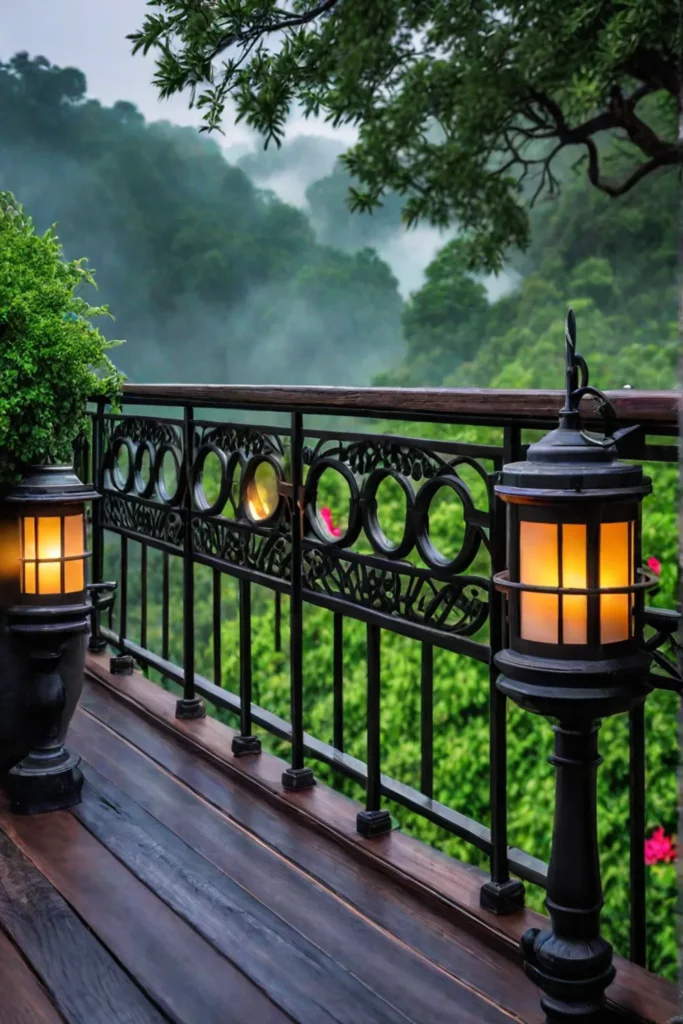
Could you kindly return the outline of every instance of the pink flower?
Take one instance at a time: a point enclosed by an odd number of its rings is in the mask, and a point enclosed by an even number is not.
[[[328,530],[333,537],[337,538],[341,536],[341,530],[333,525],[332,516],[331,511],[329,507],[323,507],[320,511],[320,515],[324,522]]]
[[[647,566],[655,575],[660,576],[661,574],[661,564],[659,560],[655,557],[650,557],[647,561]]]
[[[645,863],[650,866],[660,862],[670,862],[676,860],[677,855],[675,846],[675,842],[671,837],[665,836],[663,827],[659,826],[650,838],[645,840]]]

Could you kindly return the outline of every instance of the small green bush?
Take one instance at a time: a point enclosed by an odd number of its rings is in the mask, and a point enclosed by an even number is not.
[[[32,463],[71,462],[73,445],[84,424],[86,401],[97,394],[115,397],[123,380],[105,353],[107,349],[118,343],[107,340],[90,321],[93,317],[110,316],[108,306],[93,307],[75,292],[81,284],[95,285],[93,272],[84,267],[84,260],[64,261],[60,242],[52,228],[40,236],[11,193],[0,191],[0,486],[15,483],[24,467]]]

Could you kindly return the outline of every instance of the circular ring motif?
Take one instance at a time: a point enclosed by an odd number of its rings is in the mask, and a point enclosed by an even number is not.
[[[394,468],[378,467],[370,474],[362,490],[361,503],[363,510],[363,523],[365,532],[375,552],[390,558],[399,559],[405,558],[415,545],[414,511],[415,503],[415,493],[410,481]],[[378,514],[377,492],[383,481],[389,479],[394,480],[400,487],[405,498],[405,521],[402,539],[394,545],[386,536],[380,525]]]
[[[134,479],[135,489],[138,495],[143,498],[149,498],[154,492],[156,484],[155,474],[156,468],[155,452],[152,443],[148,440],[141,440],[137,447],[134,463]],[[147,456],[149,467],[149,475],[147,481],[144,480],[143,471],[145,456]]]
[[[112,487],[121,493],[128,493],[134,488],[135,465],[136,447],[130,438],[118,437],[111,444],[111,466],[110,475]],[[119,455],[124,449],[127,453],[128,464],[125,476],[119,464]]]
[[[417,524],[416,546],[425,563],[431,568],[456,574],[465,570],[472,562],[478,551],[481,541],[481,537],[471,520],[475,509],[468,489],[461,479],[454,474],[442,474],[432,478],[425,483],[418,493],[415,505],[415,516]],[[449,559],[438,550],[432,541],[429,532],[429,508],[437,492],[443,488],[450,488],[461,501],[465,531],[460,550],[454,558]]]
[[[155,462],[155,477],[158,493],[162,501],[169,506],[174,506],[180,503],[184,487],[185,474],[181,451],[175,446],[166,442],[161,444],[157,450]],[[164,466],[167,456],[171,458],[174,467],[176,483],[175,488],[171,493],[166,484]]]
[[[308,475],[304,490],[304,502],[306,518],[316,538],[326,545],[332,547],[350,547],[358,539],[362,526],[360,511],[360,495],[356,478],[349,467],[331,457],[323,457],[314,463]],[[349,488],[349,516],[346,531],[337,538],[332,538],[321,524],[317,511],[317,494],[320,481],[326,470],[332,470],[343,478]]]
[[[272,522],[280,510],[282,501],[279,485],[283,478],[281,465],[274,457],[265,454],[253,456],[242,470],[241,495],[241,507],[247,519],[253,524],[266,525]]]
[[[225,453],[214,444],[205,444],[199,448],[195,458],[192,470],[192,488],[195,506],[203,515],[210,516],[220,515],[228,500],[230,488],[230,481],[228,477],[228,459]],[[204,486],[204,478],[206,461],[209,455],[213,455],[218,459],[220,470],[220,483],[217,497],[212,501],[207,497]]]

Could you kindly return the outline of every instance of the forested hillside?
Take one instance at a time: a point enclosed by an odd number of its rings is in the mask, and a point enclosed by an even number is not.
[[[402,303],[390,268],[371,251],[350,252],[318,242],[307,214],[255,186],[244,171],[226,161],[217,143],[189,129],[163,123],[147,124],[134,107],[123,101],[109,108],[87,97],[85,76],[78,70],[51,66],[46,60],[19,54],[0,66],[0,188],[12,189],[42,230],[55,221],[68,257],[87,255],[98,276],[101,301],[108,303],[117,318],[115,333],[131,342],[119,354],[120,367],[136,380],[367,384],[375,373],[401,356],[400,316]]]

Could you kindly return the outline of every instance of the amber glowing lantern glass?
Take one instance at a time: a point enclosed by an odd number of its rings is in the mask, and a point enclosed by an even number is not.
[[[84,599],[87,585],[86,564],[89,557],[86,537],[85,502],[98,497],[79,481],[69,467],[45,466],[32,469],[7,498],[8,503],[16,507],[18,527],[19,593],[23,605],[38,605],[70,603]]]

